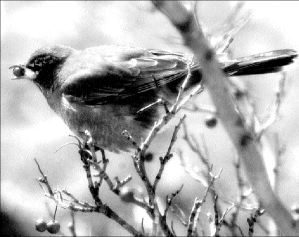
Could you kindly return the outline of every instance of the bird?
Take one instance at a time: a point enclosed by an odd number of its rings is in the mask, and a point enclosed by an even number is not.
[[[11,66],[15,79],[29,79],[38,87],[46,99],[51,109],[59,115],[74,134],[84,139],[88,130],[97,146],[103,149],[118,153],[122,151],[128,151],[132,145],[121,135],[124,130],[128,130],[136,141],[141,140],[147,133],[161,113],[161,106],[153,106],[142,112],[138,111],[161,98],[169,103],[176,97],[178,89],[190,70],[191,75],[187,88],[191,88],[202,81],[201,65],[194,58],[182,53],[176,53],[158,49],[149,49],[117,45],[105,45],[78,50],[64,45],[54,45],[54,46],[38,48],[29,58],[25,64]],[[282,49],[219,62],[223,71],[227,76],[237,76],[278,72],[284,66],[292,63],[297,56],[297,52],[291,49]]]

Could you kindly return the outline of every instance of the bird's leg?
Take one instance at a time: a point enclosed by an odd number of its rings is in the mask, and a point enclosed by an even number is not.
[[[89,162],[87,161],[92,160],[93,160],[93,156],[91,152],[87,147],[87,149],[83,147],[80,147],[79,150],[80,157],[82,162],[83,162],[84,166],[89,166]]]
[[[88,147],[86,149],[90,151],[92,155],[92,160],[95,162],[97,162],[96,149],[95,142],[92,136],[91,137],[91,133],[87,130],[84,131],[85,136],[84,143],[84,147]]]
[[[92,154],[91,160],[96,163],[98,163],[98,164],[102,162],[103,167],[100,175],[100,179],[98,183],[98,187],[100,187],[104,178],[105,178],[106,171],[109,161],[106,157],[105,150],[102,148],[98,146],[96,146],[95,142],[91,135],[91,133],[87,130],[85,130],[86,139],[85,139],[84,143],[85,143],[84,145],[88,151]],[[96,154],[96,150],[97,151],[99,150],[101,151],[102,161],[98,161]]]
[[[102,166],[103,171],[102,174],[106,174],[107,164],[108,166],[109,161],[106,157],[105,150],[101,148],[98,149],[101,151],[102,160],[103,168]],[[98,183],[99,187],[100,187],[103,181],[103,180],[105,177],[106,176],[102,175],[101,174],[100,179]]]
[[[161,98],[162,101],[161,102],[164,107],[166,115],[167,114],[169,113],[168,104],[167,106],[167,101],[165,99]]]
[[[83,165],[88,165],[88,160],[91,160],[92,158],[92,154],[88,146],[87,145],[86,139],[83,140],[83,143],[80,139],[80,138],[75,135],[68,135],[76,139],[78,143],[79,144],[75,144],[78,145],[80,157],[82,162],[85,164]]]

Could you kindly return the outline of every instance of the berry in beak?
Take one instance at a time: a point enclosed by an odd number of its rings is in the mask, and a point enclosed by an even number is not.
[[[15,77],[11,79],[14,80],[25,79],[34,80],[36,78],[36,74],[31,70],[27,68],[23,65],[14,65],[8,68],[11,69],[12,69]]]

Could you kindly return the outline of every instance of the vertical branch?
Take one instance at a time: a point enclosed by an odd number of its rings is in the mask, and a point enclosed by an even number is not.
[[[236,93],[234,99],[231,95],[228,82],[220,68],[215,53],[212,49],[202,30],[197,24],[194,15],[190,12],[178,1],[152,1],[160,11],[164,13],[182,35],[186,46],[192,50],[195,56],[202,67],[203,82],[209,91],[212,99],[217,109],[218,115],[222,122],[226,131],[245,166],[248,178],[254,190],[262,205],[272,217],[285,235],[297,235],[299,232],[299,224],[294,226],[293,218],[289,212],[275,195],[271,187],[264,164],[261,148],[262,144],[256,139],[256,135],[254,129],[254,119],[252,119],[252,106],[246,99],[242,92]],[[244,118],[247,118],[246,123],[244,123]],[[238,109],[236,111],[236,104]]]

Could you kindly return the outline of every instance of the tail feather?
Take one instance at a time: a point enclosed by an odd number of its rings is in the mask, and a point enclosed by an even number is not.
[[[289,49],[285,49],[281,50],[277,50],[245,57],[238,58],[234,60],[224,67],[224,72],[231,76],[239,76],[246,75],[259,74],[270,73],[280,71],[282,67],[292,63],[293,59],[297,57],[297,52],[293,50]]]

